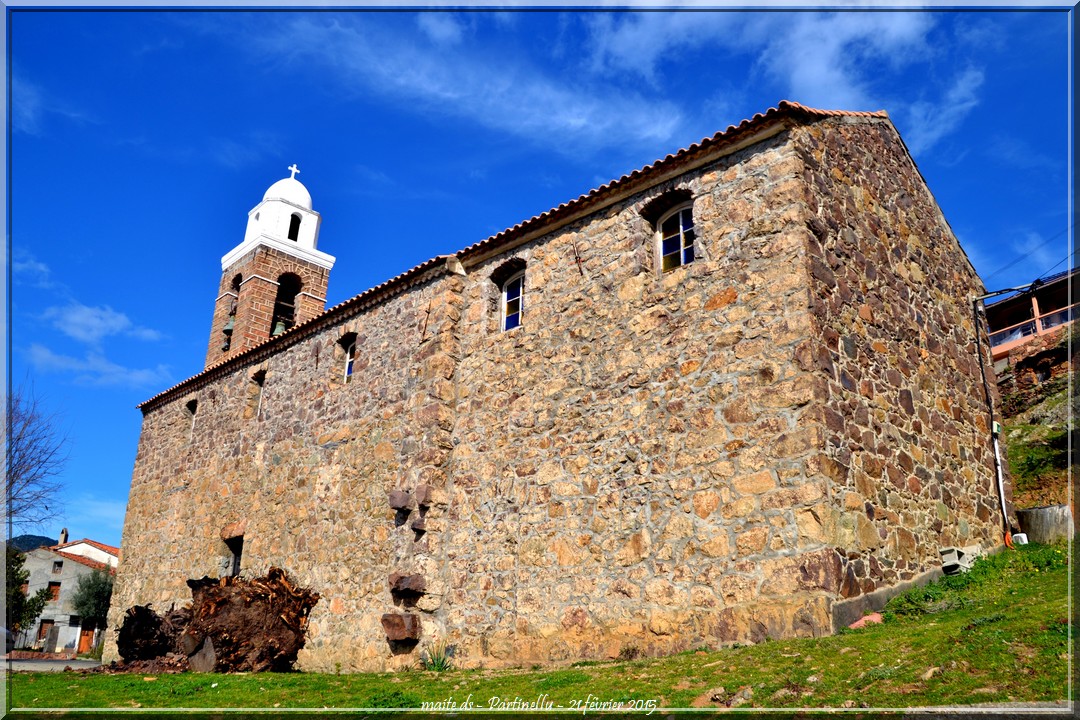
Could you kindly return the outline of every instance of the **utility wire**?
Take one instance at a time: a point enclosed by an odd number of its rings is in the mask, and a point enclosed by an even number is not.
[[[983,278],[984,284],[991,278],[1003,272],[1029,257],[1031,252],[1039,249],[1051,242],[1065,235],[1076,226],[1072,224],[1065,229],[1046,239],[1035,247],[1027,249],[1025,252],[1018,255],[1011,261]]]

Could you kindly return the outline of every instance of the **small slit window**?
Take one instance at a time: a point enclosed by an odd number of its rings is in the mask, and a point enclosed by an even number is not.
[[[288,239],[292,241],[297,241],[301,222],[301,217],[297,212],[291,215],[288,233]]]
[[[503,284],[501,306],[502,330],[507,331],[520,326],[522,321],[524,293],[524,272],[520,272],[509,279]]]
[[[195,427],[198,407],[198,399],[192,399],[185,404],[185,410],[187,415],[190,419],[189,435],[193,435]]]
[[[357,355],[357,333],[347,333],[338,341],[342,351],[342,363],[341,367],[342,375],[342,380],[345,384],[351,382],[352,377],[355,367]]]
[[[248,392],[248,400],[246,416],[258,419],[260,416],[266,376],[266,370],[262,369],[253,373],[251,377]]]
[[[658,238],[662,272],[668,272],[691,262],[695,259],[695,233],[693,220],[692,207],[688,205],[677,209],[662,218],[658,225]]]
[[[228,562],[228,571],[231,577],[236,577],[240,575],[244,541],[244,536],[240,535],[224,540],[224,542],[229,553]]]

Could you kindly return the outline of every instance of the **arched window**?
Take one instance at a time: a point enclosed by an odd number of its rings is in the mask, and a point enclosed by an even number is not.
[[[288,240],[297,241],[301,222],[301,216],[297,213],[291,214],[291,216],[288,234]]]
[[[512,277],[503,285],[502,296],[502,330],[506,331],[520,326],[522,319],[524,288],[524,271]]]
[[[350,383],[355,365],[357,354],[357,335],[354,331],[346,334],[337,342],[342,350],[342,379],[344,383]]]
[[[271,337],[276,337],[295,325],[295,308],[296,298],[303,286],[300,277],[292,273],[285,273],[278,278],[278,289],[275,301],[271,330]]]
[[[524,304],[525,261],[519,258],[514,258],[505,263],[492,273],[491,280],[498,286],[500,294],[499,305],[500,329],[506,331],[519,327],[522,323]]]
[[[231,288],[233,296],[230,301],[230,307],[226,323],[222,330],[224,336],[222,350],[227,352],[231,347],[231,341],[235,326],[235,318],[238,306],[238,297],[242,280],[242,274],[236,274],[231,282]]]
[[[695,258],[695,235],[692,206],[688,204],[675,209],[661,217],[657,225],[657,240],[659,248],[660,264],[662,272],[667,272],[692,262]]]

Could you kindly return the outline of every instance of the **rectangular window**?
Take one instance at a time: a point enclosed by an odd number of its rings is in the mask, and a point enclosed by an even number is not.
[[[63,567],[63,561],[53,561],[52,574],[58,574],[62,573]]]
[[[524,273],[521,273],[508,280],[503,287],[502,299],[503,313],[502,329],[506,331],[520,326],[521,322],[523,307]]]
[[[48,588],[50,595],[50,601],[54,602],[59,601],[60,596],[60,592],[61,582],[48,582]]]
[[[42,620],[39,626],[37,638],[40,642],[47,638],[49,632],[52,628],[54,624],[54,620]]]

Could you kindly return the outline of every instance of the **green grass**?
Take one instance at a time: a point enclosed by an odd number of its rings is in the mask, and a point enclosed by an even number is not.
[[[978,561],[969,573],[948,577],[893,599],[884,611],[886,622],[824,638],[786,640],[718,650],[699,649],[668,657],[604,662],[583,661],[562,669],[453,670],[346,675],[305,673],[242,675],[188,674],[151,676],[62,673],[16,673],[8,678],[13,708],[405,708],[452,698],[459,703],[469,697],[483,709],[491,699],[532,701],[541,696],[563,707],[588,701],[654,701],[657,707],[717,707],[708,700],[714,693],[727,698],[748,686],[753,693],[743,708],[854,707],[898,708],[1022,701],[1053,701],[1067,698],[1069,637],[1067,590],[1067,547],[1030,544]]]
[[[1040,480],[1048,474],[1065,471],[1068,467],[1068,432],[1066,428],[1057,426],[1013,424],[1007,426],[1007,461],[1018,490],[1024,490],[1038,485]]]

